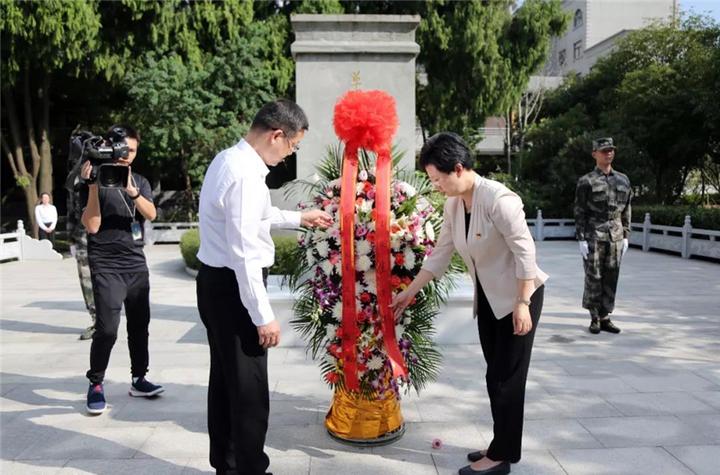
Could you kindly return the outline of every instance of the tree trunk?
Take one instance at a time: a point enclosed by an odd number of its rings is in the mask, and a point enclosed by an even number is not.
[[[37,190],[34,184],[34,178],[27,170],[23,151],[18,114],[14,97],[10,88],[3,91],[4,96],[5,110],[9,125],[10,133],[12,140],[12,145],[6,141],[4,134],[2,137],[2,146],[6,156],[11,166],[16,183],[22,188],[25,195],[27,212],[26,229],[37,230],[34,214],[34,208],[38,200]]]
[[[50,82],[50,76],[46,74],[43,81],[43,87],[40,92],[40,96],[42,101],[42,115],[40,119],[39,134],[40,132],[40,172],[39,191],[48,193],[53,197],[53,169],[51,148],[49,138],[49,120],[50,98],[49,94]]]

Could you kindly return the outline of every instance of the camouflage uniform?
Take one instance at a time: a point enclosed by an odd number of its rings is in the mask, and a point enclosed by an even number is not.
[[[70,244],[75,246],[75,258],[77,262],[78,273],[80,284],[86,307],[90,315],[92,322],[92,326],[87,329],[80,338],[82,339],[90,339],[95,324],[96,312],[87,249],[87,233],[81,221],[82,214],[82,210],[80,206],[80,191],[83,186],[87,186],[79,179],[79,167],[80,163],[78,162],[69,175],[66,181],[67,197],[67,228]]]
[[[628,238],[630,231],[631,207],[631,186],[627,176],[614,170],[606,176],[597,166],[593,171],[581,177],[577,184],[574,210],[576,227],[576,237],[578,241],[588,241],[589,256],[584,260],[585,274],[585,282],[582,306],[590,311],[592,318],[603,318],[613,311],[620,266],[622,257],[623,239]]]

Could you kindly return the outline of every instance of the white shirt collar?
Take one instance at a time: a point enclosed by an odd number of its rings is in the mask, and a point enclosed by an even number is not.
[[[257,170],[261,175],[264,179],[270,171],[269,169],[255,149],[244,139],[241,139],[236,145],[237,148],[244,153],[248,154],[253,159],[252,163],[256,166]]]

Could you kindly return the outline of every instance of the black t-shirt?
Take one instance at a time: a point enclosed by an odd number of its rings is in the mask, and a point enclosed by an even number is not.
[[[91,272],[96,273],[130,273],[147,271],[147,265],[143,249],[144,243],[144,235],[143,226],[145,219],[136,208],[135,202],[128,195],[124,189],[98,187],[101,219],[101,225],[97,234],[88,234],[88,256]],[[152,202],[152,191],[148,180],[133,171],[132,176],[139,191],[142,196]],[[133,221],[137,223],[143,233],[143,238],[138,240],[133,239],[131,228]],[[80,203],[83,209],[87,206],[88,196],[88,187],[84,186],[81,192]],[[135,216],[133,220],[133,211]]]

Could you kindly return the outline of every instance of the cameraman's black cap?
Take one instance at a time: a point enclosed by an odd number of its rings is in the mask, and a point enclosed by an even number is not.
[[[119,142],[124,140],[128,136],[128,132],[125,127],[119,126],[112,126],[108,132],[106,138],[112,142]]]

